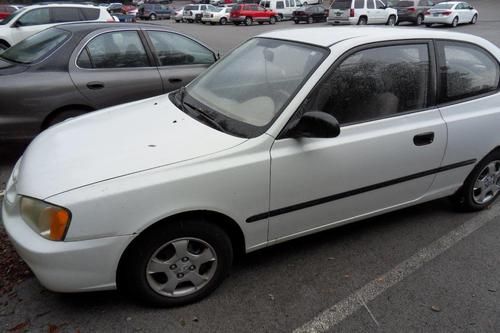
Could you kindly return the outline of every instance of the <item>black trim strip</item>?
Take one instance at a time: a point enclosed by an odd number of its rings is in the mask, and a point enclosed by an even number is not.
[[[356,195],[389,186],[438,173],[469,165],[473,164],[478,160],[474,159],[456,163],[403,177],[368,186],[329,196],[301,203],[259,214],[250,217],[245,221],[249,223],[255,222],[264,219],[311,207],[333,201]]]

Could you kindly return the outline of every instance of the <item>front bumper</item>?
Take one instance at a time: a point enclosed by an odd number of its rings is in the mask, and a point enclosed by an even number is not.
[[[119,260],[123,252],[132,239],[133,235],[110,237],[80,241],[62,242],[51,241],[43,238],[34,232],[22,219],[19,213],[19,203],[20,197],[16,196],[13,202],[9,202],[5,197],[2,209],[2,219],[8,235],[16,250],[31,269],[42,285],[51,290],[59,292],[77,292],[112,289],[116,288],[116,273]]]

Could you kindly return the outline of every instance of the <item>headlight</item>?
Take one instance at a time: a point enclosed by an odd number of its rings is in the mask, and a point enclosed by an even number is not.
[[[27,197],[21,197],[21,215],[25,222],[36,232],[40,234],[44,238],[56,241],[60,241],[64,240],[67,231],[70,223],[71,217],[70,211],[64,208],[47,203],[43,201]]]

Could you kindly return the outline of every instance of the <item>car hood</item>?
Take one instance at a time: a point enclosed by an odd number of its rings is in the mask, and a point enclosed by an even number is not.
[[[29,146],[23,156],[19,171],[17,189],[19,194],[44,199],[65,191],[110,179],[215,153],[235,146],[247,140],[220,132],[192,118],[177,108],[169,99],[166,94],[144,100],[113,107],[65,121],[41,133]]]

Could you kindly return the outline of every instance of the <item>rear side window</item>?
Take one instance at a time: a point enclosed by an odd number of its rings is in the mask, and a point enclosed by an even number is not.
[[[367,8],[370,9],[374,9],[375,7],[373,0],[367,0]]]
[[[460,99],[467,98],[497,90],[499,86],[499,64],[491,55],[482,49],[471,44],[455,42],[439,42],[442,61],[440,65],[441,73],[441,93],[443,102],[449,102]]]
[[[106,33],[96,37],[88,43],[85,49],[88,55],[83,50],[77,61],[78,66],[82,68],[119,68],[142,67],[150,66],[147,55],[137,32],[135,31],[120,31],[116,32]]]
[[[343,10],[348,9],[352,6],[351,5],[352,0],[335,0],[332,5],[331,7],[332,9],[336,9]],[[365,0],[361,0],[363,1]]]
[[[355,0],[354,7],[355,8],[360,9],[364,8],[364,6],[365,0]],[[367,0],[369,1],[371,0]]]
[[[186,37],[174,33],[157,31],[147,31],[154,48],[154,52],[160,63],[160,66],[186,65],[195,64],[212,64],[215,60],[214,54],[209,50],[196,42]]]
[[[414,5],[413,1],[400,1],[395,5],[398,7],[409,7],[414,6]]]
[[[82,19],[80,16],[80,12],[78,8],[65,7],[62,7],[58,8],[51,8],[51,12],[52,16],[51,21],[53,23],[72,22],[77,21],[81,21]]]
[[[284,7],[284,2],[282,1],[277,1],[276,4],[276,8],[279,9],[283,9]]]
[[[305,110],[319,110],[330,114],[337,118],[340,124],[346,124],[364,121],[390,116],[398,113],[419,110],[427,107],[430,66],[427,43],[407,45],[386,46],[367,49],[356,52],[346,58],[316,86]]]
[[[84,20],[96,20],[99,18],[100,14],[100,10],[98,9],[84,8],[80,8]]]

